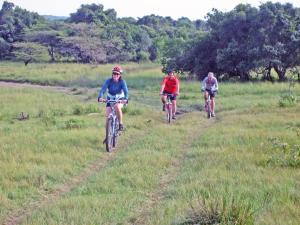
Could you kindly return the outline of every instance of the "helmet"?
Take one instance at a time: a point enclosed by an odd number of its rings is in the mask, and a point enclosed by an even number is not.
[[[113,74],[114,73],[122,74],[123,72],[122,68],[119,66],[115,66],[112,70]]]

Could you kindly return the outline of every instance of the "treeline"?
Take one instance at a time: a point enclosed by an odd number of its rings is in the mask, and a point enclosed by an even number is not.
[[[0,60],[9,60],[22,61],[26,64],[33,61],[40,62],[63,62],[102,63],[154,61],[161,62],[164,70],[169,68],[202,78],[211,70],[221,79],[228,79],[234,77],[243,80],[248,80],[255,76],[272,81],[271,71],[274,70],[278,75],[278,80],[285,80],[287,69],[294,69],[300,81],[300,74],[296,67],[300,65],[300,9],[288,3],[284,4],[267,2],[256,8],[248,4],[237,5],[233,10],[225,13],[215,9],[208,13],[205,21],[201,20],[192,21],[184,17],[174,21],[171,17],[151,15],[136,19],[131,17],[125,18],[117,18],[117,12],[113,9],[105,10],[103,5],[97,4],[83,5],[66,19],[57,20],[49,19],[16,6],[12,3],[4,1],[0,13]]]
[[[242,80],[248,80],[254,77],[259,77],[266,80],[270,80],[274,79],[271,75],[271,70],[274,70],[278,76],[278,80],[285,80],[287,70],[289,69],[298,76],[300,82],[300,73],[297,66],[300,66],[300,8],[294,8],[292,4],[284,4],[267,2],[256,8],[248,4],[241,4],[236,6],[232,11],[224,13],[217,10],[214,10],[207,15],[207,26],[209,31],[199,40],[189,47],[187,46],[185,52],[167,60],[168,67],[174,67],[181,71],[186,71],[192,74],[195,74],[202,78],[210,71],[214,71],[219,78],[226,79],[236,77]]]
[[[43,61],[62,62],[101,63],[123,62],[132,61],[137,62],[150,60],[155,62],[163,57],[170,58],[174,52],[179,53],[182,45],[200,36],[205,29],[205,23],[202,21],[191,21],[187,18],[181,18],[175,21],[170,17],[164,17],[152,15],[145,16],[137,20],[133,18],[118,18],[115,9],[110,9],[104,10],[103,5],[99,4],[82,5],[78,10],[70,15],[70,17],[64,20],[47,20],[43,17],[35,13],[30,12],[17,6],[12,3],[5,1],[0,12],[0,48],[1,50],[0,59],[4,60]]]

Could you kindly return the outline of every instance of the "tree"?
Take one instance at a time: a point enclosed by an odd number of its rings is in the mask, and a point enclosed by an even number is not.
[[[23,61],[25,64],[26,65],[31,61],[39,62],[44,61],[49,61],[49,57],[47,53],[47,48],[39,44],[31,42],[15,42],[13,45],[13,49],[12,53],[17,61]]]
[[[83,22],[86,23],[95,23],[104,26],[116,21],[117,15],[116,11],[113,9],[109,9],[105,11],[104,10],[104,6],[101,4],[89,4],[91,5],[86,4],[82,4],[80,8],[78,9],[76,13],[71,13],[70,19],[69,20],[70,22],[79,23]]]
[[[58,48],[60,43],[62,39],[58,32],[54,31],[39,31],[35,32],[32,32],[28,34],[27,35],[27,40],[39,43],[47,46],[48,52],[52,62],[56,61],[55,60],[55,56],[57,51],[58,52],[57,48]]]
[[[286,79],[286,72],[288,68],[294,67],[300,64],[300,8],[295,8],[289,3],[284,5],[277,3],[274,4],[270,2],[266,3],[261,5],[258,20],[260,26],[259,33],[264,42],[261,46],[263,59],[261,61],[268,71],[273,67],[281,81]]]

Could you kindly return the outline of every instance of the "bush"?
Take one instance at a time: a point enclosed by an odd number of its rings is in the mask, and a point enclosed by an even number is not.
[[[279,102],[279,106],[282,107],[290,107],[295,106],[297,101],[296,102],[296,97],[291,93],[286,93],[288,94],[283,94],[280,99]]]
[[[276,138],[269,138],[269,142],[271,143],[272,149],[272,156],[267,160],[267,164],[278,166],[288,167],[299,168],[300,166],[300,145],[294,144],[290,144],[286,142],[281,141],[280,139],[275,137]]]
[[[75,105],[73,108],[73,114],[76,115],[81,115],[85,113],[85,108],[83,106],[79,105]]]
[[[80,128],[84,127],[85,123],[83,120],[75,119],[71,118],[73,119],[70,119],[66,121],[65,122],[65,128],[68,129]]]

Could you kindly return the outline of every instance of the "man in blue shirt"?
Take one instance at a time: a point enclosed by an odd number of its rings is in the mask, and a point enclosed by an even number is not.
[[[122,108],[124,104],[128,102],[128,90],[127,85],[124,79],[122,79],[122,74],[123,72],[120,66],[115,66],[112,71],[112,78],[107,79],[100,90],[98,96],[98,102],[102,102],[106,100],[102,97],[105,93],[107,89],[108,90],[108,94],[107,99],[108,99],[117,95],[122,97],[122,102],[115,104],[115,108],[119,122],[119,130],[124,130],[123,121]],[[107,102],[106,109],[106,118],[107,116],[107,119],[111,112],[110,104],[108,103]]]

